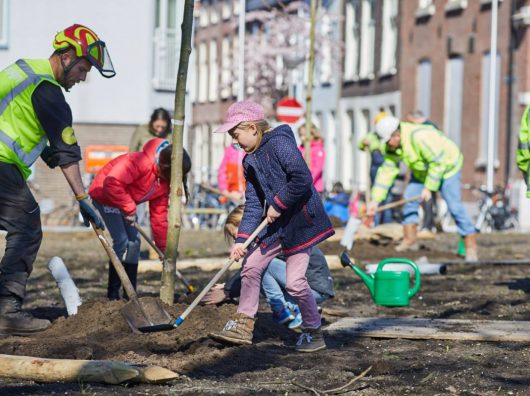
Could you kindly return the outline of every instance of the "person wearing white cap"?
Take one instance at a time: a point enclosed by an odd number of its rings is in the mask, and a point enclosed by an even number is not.
[[[429,200],[433,192],[440,191],[457,226],[459,234],[464,238],[467,261],[478,261],[476,231],[462,203],[460,190],[461,186],[461,169],[463,165],[463,156],[457,145],[442,132],[430,125],[417,124],[402,122],[397,118],[392,116],[388,116],[379,120],[375,126],[376,131],[382,140],[386,142],[386,151],[384,163],[378,170],[371,194],[373,200],[369,205],[368,214],[375,214],[378,205],[386,198],[389,189],[399,172],[399,162],[403,161],[411,170],[412,176],[404,194],[404,198],[409,198],[420,195],[423,201]],[[397,251],[418,250],[417,237],[418,212],[419,202],[413,201],[404,205],[403,212],[404,240],[396,249]]]

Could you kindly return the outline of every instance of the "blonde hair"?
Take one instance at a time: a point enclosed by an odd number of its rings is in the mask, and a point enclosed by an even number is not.
[[[248,153],[254,153],[259,147],[261,143],[264,134],[270,131],[270,127],[269,123],[265,120],[258,120],[256,121],[249,121],[241,122],[237,127],[248,130],[253,124],[256,128],[257,132],[257,142],[254,148]]]
[[[232,236],[236,234],[242,219],[245,205],[239,205],[229,213],[224,226],[224,231],[225,237],[227,241],[231,241],[236,238]]]
[[[323,140],[323,138],[319,131],[317,127],[312,123],[311,130],[310,129],[311,140]],[[305,131],[306,125],[304,124],[299,127],[299,135],[302,135],[301,139],[305,141],[306,139],[306,135]],[[303,136],[301,132],[301,131],[302,127],[304,131]]]

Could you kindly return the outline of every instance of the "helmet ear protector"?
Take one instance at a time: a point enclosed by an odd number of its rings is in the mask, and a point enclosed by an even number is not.
[[[110,78],[114,77],[116,73],[113,66],[111,59],[105,44],[92,30],[85,26],[77,24],[75,24],[56,34],[53,44],[53,48],[59,52],[68,50],[70,48],[74,49],[75,53],[78,58],[85,58],[98,70],[103,77]]]

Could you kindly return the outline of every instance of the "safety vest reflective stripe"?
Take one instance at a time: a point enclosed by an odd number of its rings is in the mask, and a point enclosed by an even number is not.
[[[530,149],[529,143],[528,142],[524,143],[519,141],[518,145],[518,149],[522,150],[526,150]]]
[[[37,75],[24,60],[19,60],[15,62],[27,75],[26,79],[12,89],[0,102],[0,116],[4,112],[12,101],[21,93],[31,85],[39,83],[42,80],[47,78],[52,79],[54,77],[47,75]],[[47,144],[47,140],[45,136],[42,137],[37,145],[28,153],[25,152],[19,144],[8,135],[4,131],[0,130],[0,141],[10,148],[27,167],[31,166],[36,161]]]

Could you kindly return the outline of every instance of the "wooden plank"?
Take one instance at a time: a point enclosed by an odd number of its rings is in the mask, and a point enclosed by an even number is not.
[[[505,341],[530,342],[530,321],[500,321],[452,319],[404,318],[391,317],[375,318],[357,318],[349,317],[340,319],[326,328],[325,331],[330,334],[344,333],[362,337],[385,338],[430,339],[465,340],[490,341]]]

